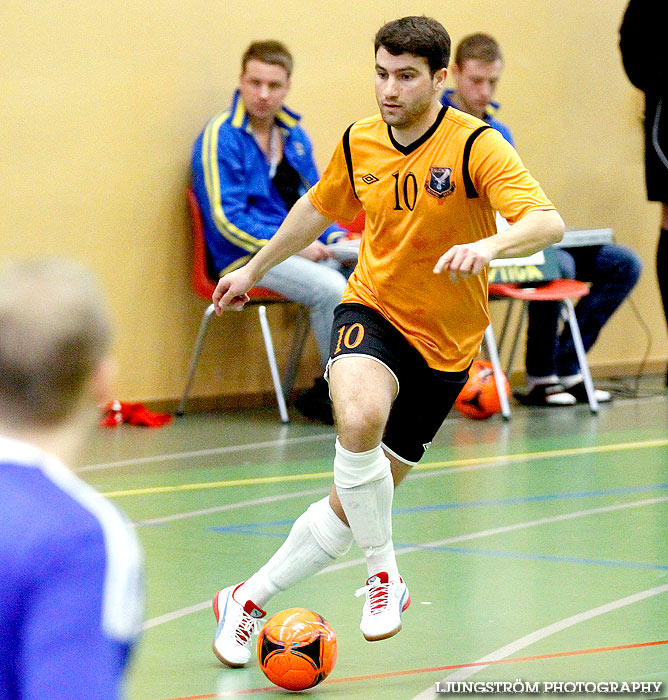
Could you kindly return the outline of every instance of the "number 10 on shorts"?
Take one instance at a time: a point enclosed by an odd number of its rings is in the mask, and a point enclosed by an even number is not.
[[[342,346],[347,349],[354,349],[359,346],[363,339],[365,331],[363,325],[359,321],[349,326],[344,325],[338,330],[337,344],[333,354],[337,354],[342,350]]]

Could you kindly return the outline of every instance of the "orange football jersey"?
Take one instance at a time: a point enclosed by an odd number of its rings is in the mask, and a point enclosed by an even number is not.
[[[432,127],[414,143],[404,147],[393,138],[391,129],[379,115],[356,122],[344,134],[319,182],[309,192],[309,200],[320,213],[334,220],[351,221],[363,207],[367,220],[362,238],[358,263],[345,291],[343,301],[362,303],[380,312],[416,347],[432,368],[452,372],[466,369],[478,353],[489,318],[487,302],[487,271],[457,283],[450,282],[449,273],[435,275],[432,270],[439,257],[455,244],[474,241],[496,234],[495,210],[512,224],[531,211],[555,209],[534,178],[530,175],[512,146],[497,132],[476,118],[450,107],[444,107]]]

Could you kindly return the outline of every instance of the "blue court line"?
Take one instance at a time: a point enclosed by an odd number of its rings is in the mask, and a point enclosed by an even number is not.
[[[445,546],[434,546],[417,544],[395,543],[396,548],[415,548],[427,551],[434,551],[458,554],[462,554],[503,558],[539,561],[545,561],[553,563],[562,563],[581,564],[625,568],[668,571],[668,565],[652,564],[637,562],[591,559],[566,556],[531,554],[526,553],[465,548]]]
[[[577,499],[617,495],[625,495],[664,490],[668,490],[668,482],[655,484],[592,490],[567,493],[561,493],[474,501],[456,502],[409,507],[393,509],[393,515],[398,515],[448,510],[522,504]],[[243,534],[250,534],[267,537],[285,537],[285,532],[260,532],[256,530],[277,527],[290,526],[294,523],[294,519],[284,519],[223,526],[216,526],[205,528],[210,531]]]
[[[566,556],[537,554],[445,546],[435,546],[412,543],[395,543],[396,548],[410,548],[438,552],[500,558],[584,565],[604,566],[608,567],[668,571],[668,565],[653,564],[638,562],[593,559]],[[266,531],[258,531],[259,527],[270,523],[255,523],[248,526],[243,525],[212,527],[206,529],[216,532],[243,535],[250,535],[284,540],[287,532],[283,531],[270,532]],[[291,525],[294,521],[288,520],[276,521],[270,524]]]
[[[627,494],[634,494],[651,491],[668,489],[668,482],[659,484],[577,492],[479,501],[447,503],[399,509],[394,509],[393,514],[402,514],[458,508],[479,507],[494,505],[510,505],[534,502]],[[395,547],[412,547],[426,550],[450,553],[483,556],[563,563],[668,571],[668,565],[649,564],[640,562],[631,562],[548,555],[454,547],[395,543]],[[268,528],[286,528],[294,524],[294,519],[278,520],[209,527],[205,529],[213,532],[256,536],[277,539],[285,539],[286,530],[274,530]]]
[[[476,501],[456,502],[393,509],[393,514],[402,514],[443,510],[485,507],[503,505],[512,505],[541,502],[598,497],[602,496],[635,494],[660,490],[668,490],[668,483],[658,483],[658,484],[601,489],[566,493],[548,494],[500,499],[493,499]]]
[[[205,528],[208,531],[219,533],[227,533],[241,535],[251,535],[260,537],[279,538],[284,539],[288,528],[294,524],[295,519],[278,520],[220,526],[212,526]],[[285,530],[275,531],[266,530],[273,527],[285,527]]]

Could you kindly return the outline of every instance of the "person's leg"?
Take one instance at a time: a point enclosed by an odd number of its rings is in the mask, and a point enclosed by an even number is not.
[[[662,206],[660,230],[656,258],[656,273],[666,321],[668,325],[668,105],[664,104],[663,100],[657,92],[652,94],[646,93],[645,118],[645,174],[647,193],[647,199],[651,202],[660,202]],[[665,379],[668,388],[668,372]]]
[[[578,249],[570,249],[576,264],[576,278],[582,281],[591,281],[590,293],[581,299],[576,306],[576,313],[585,351],[589,351],[597,339],[602,328],[634,287],[640,275],[642,265],[637,255],[629,249],[615,244],[610,244],[597,247],[585,247]],[[579,389],[583,383],[572,337],[570,327],[566,326],[559,339],[559,349],[557,359],[557,371],[562,383],[567,390],[571,391],[578,401],[586,401],[586,391]],[[600,401],[610,400],[610,394],[599,390],[597,396]]]
[[[241,604],[250,599],[259,606],[265,605],[273,595],[320,570],[323,566],[347,552],[353,539],[338,497],[331,495],[310,507],[295,523],[285,543],[266,565],[241,586],[235,597]],[[367,367],[360,371],[365,375],[363,380],[358,377],[354,368],[350,372],[351,380],[357,386],[366,381],[371,388],[376,382],[371,376],[375,373],[381,377],[380,382],[386,379],[385,374],[389,377],[382,408],[378,411],[368,403],[366,408],[367,414],[373,412],[381,417],[382,424],[375,429],[370,441],[379,445],[385,420],[382,416],[389,413],[397,383],[387,369],[377,362],[368,358],[347,358],[345,364],[354,365],[358,359]],[[358,441],[349,441],[341,432],[341,420],[336,420],[339,427],[339,438],[337,446],[337,459],[342,450],[350,454],[354,460],[357,453],[364,453],[368,450],[358,449],[353,452],[341,447],[340,443],[342,439],[349,445],[365,445]],[[386,471],[392,483],[390,463],[385,454],[375,456],[384,477]],[[371,394],[380,395],[383,391],[368,390]],[[334,367],[341,363],[335,363],[330,372],[336,376]],[[340,412],[350,414],[349,410],[341,407]],[[329,378],[332,383],[341,384],[335,378]],[[345,390],[342,386],[337,395],[341,395]],[[331,494],[337,494],[334,487]],[[361,416],[363,409],[356,415]],[[343,429],[345,435],[350,433]]]
[[[659,232],[659,242],[656,248],[656,276],[659,283],[659,291],[661,294],[661,300],[663,304],[663,314],[666,318],[666,325],[668,328],[668,203],[661,203],[661,229]],[[668,371],[666,371],[666,385],[668,388]]]
[[[394,357],[400,361],[396,365],[388,361],[397,377],[396,385],[385,378],[385,387],[389,392],[395,385],[399,390],[385,424],[381,447],[390,465],[393,482],[384,477],[384,471],[370,461],[380,478],[357,487],[343,488],[342,482],[355,474],[358,482],[362,482],[363,466],[356,462],[354,470],[345,462],[350,455],[338,449],[335,465],[336,492],[331,495],[330,502],[334,511],[350,523],[357,542],[365,552],[369,576],[366,586],[357,591],[358,595],[366,594],[360,627],[365,638],[371,641],[391,636],[401,629],[401,614],[411,604],[407,587],[398,572],[392,539],[391,507],[393,490],[419,461],[446,417],[467,379],[467,371],[447,373],[430,369],[420,354],[402,338]],[[374,415],[375,407],[369,412],[358,407],[369,403],[369,385],[381,386],[381,382],[372,380],[365,388],[363,383],[374,369],[361,363],[351,372],[352,363],[366,358],[344,357],[329,368],[341,443],[358,449],[369,448],[380,434],[376,419],[366,420],[365,415]],[[343,381],[350,381],[350,392],[360,392],[358,399],[346,401],[347,416],[342,420],[337,399],[337,370],[346,374]],[[364,456],[371,459],[374,449],[352,455],[356,461]],[[377,371],[382,375],[385,365],[379,364]]]
[[[661,222],[661,228],[657,247],[656,262],[656,272],[665,318],[668,327],[668,203],[662,203]],[[666,377],[666,385],[668,388],[668,371]]]
[[[557,359],[559,344],[559,330],[561,307],[560,302],[531,302],[528,308],[528,320],[525,364],[527,393],[515,393],[516,398],[526,405],[571,405],[575,402],[572,396],[564,392],[557,375]],[[567,279],[573,279],[575,275],[575,267],[572,257],[566,252],[560,249],[555,249],[554,254],[562,276]]]
[[[353,540],[350,528],[333,512],[327,496],[309,507],[294,523],[286,540],[264,566],[246,581],[221,590],[214,596],[214,612],[218,623],[213,646],[214,654],[226,665],[234,667],[246,664],[251,657],[250,642],[257,620],[265,616],[263,608],[275,594],[316,573],[348,551]]]
[[[362,374],[381,377],[374,389],[361,393],[371,396],[386,397],[379,402],[385,407],[367,407],[366,430],[360,430],[356,419],[345,401],[339,411],[348,423],[352,420],[356,425],[353,430],[345,430],[344,444],[352,447],[364,448],[381,439],[383,432],[381,424],[387,421],[388,429],[384,439],[383,456],[371,449],[374,464],[380,465],[381,499],[392,510],[385,477],[386,464],[390,465],[392,484],[398,485],[421,456],[450,409],[466,379],[466,372],[458,373],[443,384],[430,375],[418,381],[407,380],[398,400],[393,401],[399,383],[389,365],[397,369],[425,362],[389,323],[361,305],[343,304],[335,322],[336,338],[332,345],[332,355],[340,351],[338,340],[339,334],[350,352],[360,351],[364,357],[346,356],[340,366],[361,358],[372,364]],[[267,564],[245,582],[220,591],[214,599],[214,611],[219,622],[213,649],[220,660],[231,666],[243,665],[250,657],[250,637],[255,618],[264,616],[263,607],[274,594],[319,571],[348,550],[353,538],[339,495],[339,488],[334,484],[328,497],[312,505],[295,523],[287,539]],[[372,629],[361,626],[369,638],[383,638],[401,628],[401,611],[407,607],[410,599],[404,582],[381,578],[375,586],[368,582],[366,610],[371,611]],[[339,471],[357,473],[369,470],[364,458],[358,461],[353,450],[346,450],[353,455],[351,471],[339,457]],[[341,328],[359,327],[363,322],[365,330],[360,336],[340,333]],[[387,607],[396,619],[388,624],[382,619]],[[362,380],[353,380],[354,390],[358,392]],[[385,556],[389,556],[387,551],[370,553]],[[389,410],[391,419],[382,416]],[[370,600],[374,601],[374,610],[370,609]],[[349,315],[352,306],[357,310]]]
[[[352,543],[353,537],[343,512],[334,486],[332,500],[338,511],[338,516],[332,508],[328,497],[313,505],[295,522],[287,539],[267,564],[245,582],[222,590],[214,597],[214,610],[218,624],[214,641],[214,653],[224,663],[230,666],[244,665],[250,658],[250,641],[255,619],[263,617],[265,613],[262,608],[274,594],[319,571],[336,558],[346,552]],[[389,385],[390,389],[368,392],[371,396],[386,396],[379,421],[384,424],[382,413],[388,414],[397,388],[396,381],[390,371],[378,362],[365,356],[364,360],[372,365],[371,372],[383,378]],[[375,460],[383,468],[390,463],[383,455],[375,454]],[[379,446],[383,426],[378,425],[373,439]],[[366,465],[355,460],[353,455],[354,470],[359,466],[364,470]],[[379,337],[370,329],[366,338]],[[343,415],[349,415],[343,406],[340,410]],[[337,457],[344,448],[337,450]],[[333,351],[337,348],[333,342]]]
[[[424,360],[397,329],[375,311],[358,304],[342,304],[335,314],[331,356],[328,372],[338,435],[334,465],[335,492],[330,501],[334,510],[349,523],[356,542],[364,552],[369,576],[364,587],[357,591],[358,595],[365,594],[360,630],[368,641],[384,639],[397,633],[401,628],[401,615],[410,603],[407,586],[399,574],[392,539],[392,524],[391,513],[395,478],[402,479],[411,465],[390,447],[386,454],[382,441],[392,415],[411,385],[415,367],[427,366]],[[433,433],[425,441],[421,435],[411,437],[423,443],[431,439]],[[401,425],[410,434],[410,426]]]
[[[371,358],[351,356],[338,361],[330,367],[330,380],[339,429],[334,468],[335,486],[330,497],[313,504],[294,524],[286,541],[266,564],[246,582],[220,591],[214,599],[214,611],[219,622],[214,641],[214,654],[228,666],[243,666],[250,658],[250,640],[255,620],[264,616],[262,608],[273,595],[316,573],[348,550],[354,537],[374,566],[381,566],[399,580],[391,537],[391,510],[393,490],[393,480],[390,463],[380,445],[385,423],[397,390],[396,378],[386,367]],[[382,628],[379,635],[386,636],[395,631]]]
[[[668,203],[662,203],[661,223],[661,227],[657,250],[657,255],[656,266],[658,282],[663,304],[664,314],[668,325]]]
[[[234,597],[241,603],[251,600],[259,606],[265,606],[274,595],[289,588],[298,582],[316,573],[336,559],[347,553],[353,541],[353,536],[339,499],[335,484],[333,484],[329,495],[313,504],[295,521],[287,538],[280,548],[262,568],[239,587]],[[412,467],[386,452],[391,468],[394,487],[398,486]]]
[[[364,552],[370,576],[385,570],[391,580],[399,578],[392,540],[391,510],[394,488],[390,463],[382,449],[381,442],[387,420],[398,389],[396,378],[384,365],[372,358],[351,355],[342,357],[329,367],[330,389],[333,403],[338,435],[334,465],[334,479],[338,496],[356,542]]]

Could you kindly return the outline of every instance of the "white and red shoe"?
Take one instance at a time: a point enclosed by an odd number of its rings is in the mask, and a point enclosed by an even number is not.
[[[379,572],[368,579],[366,585],[356,591],[355,596],[366,595],[360,626],[361,631],[367,641],[374,641],[381,640],[391,637],[400,631],[402,626],[401,615],[409,606],[411,601],[407,587],[403,579],[391,580],[386,572]]]
[[[242,584],[234,585],[217,592],[213,599],[213,610],[218,624],[213,643],[213,652],[220,661],[230,667],[239,667],[245,665],[251,657],[250,643],[252,635],[258,631],[260,621],[267,613],[249,600],[243,606],[235,600],[234,594]]]

